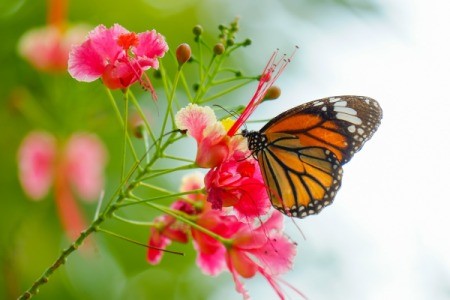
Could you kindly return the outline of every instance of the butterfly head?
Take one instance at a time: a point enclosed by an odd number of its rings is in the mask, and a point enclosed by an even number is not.
[[[248,131],[247,129],[243,129],[245,130],[242,130],[242,136],[248,139],[247,140],[249,150],[256,154],[267,146],[267,139],[265,135],[257,131]]]

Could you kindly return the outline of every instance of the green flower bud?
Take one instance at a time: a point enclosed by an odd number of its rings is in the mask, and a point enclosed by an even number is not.
[[[223,44],[222,43],[218,43],[214,46],[213,50],[214,54],[219,55],[223,54],[223,53],[225,50],[225,48]]]
[[[195,36],[200,36],[202,34],[203,30],[202,26],[201,25],[197,25],[193,28],[193,32]]]

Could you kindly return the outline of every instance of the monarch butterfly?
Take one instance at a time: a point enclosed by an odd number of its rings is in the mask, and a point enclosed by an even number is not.
[[[248,146],[259,163],[272,205],[281,212],[289,216],[303,218],[309,215],[318,213],[325,207],[332,203],[337,191],[340,187],[343,172],[342,168],[373,134],[379,126],[382,116],[382,111],[377,101],[368,97],[356,96],[339,96],[312,101],[293,108],[277,116],[271,120],[259,131],[251,131],[243,130],[242,135],[247,138]]]

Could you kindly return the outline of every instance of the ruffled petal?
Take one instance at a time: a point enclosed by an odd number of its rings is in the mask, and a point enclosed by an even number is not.
[[[118,55],[124,52],[124,50],[117,42],[120,35],[129,33],[130,32],[119,24],[114,24],[111,28],[107,28],[103,25],[100,25],[90,32],[88,39],[91,41],[92,46],[99,55],[108,63],[113,64],[116,59],[118,59]]]
[[[201,251],[200,247],[194,239],[193,243],[194,247],[198,252],[196,260],[198,267],[202,270],[204,274],[212,276],[218,275],[220,273],[225,269],[226,265],[224,257],[225,257],[226,250],[223,246],[216,248],[216,251],[212,252],[205,252]]]
[[[161,260],[164,252],[159,249],[165,249],[171,242],[171,240],[161,235],[160,234],[155,228],[151,228],[151,232],[149,241],[148,243],[149,247],[147,251],[147,259],[150,264],[154,265],[158,264]]]
[[[273,275],[278,275],[286,272],[292,267],[294,258],[296,254],[296,247],[294,243],[281,233],[279,233],[270,236],[266,243],[260,248],[255,251],[250,251],[258,260],[260,263],[262,268],[264,268],[268,274]]]
[[[187,130],[188,134],[192,136],[199,143],[203,138],[203,132],[207,126],[214,124],[217,120],[213,110],[209,106],[202,107],[195,104],[190,104],[176,113],[175,122],[178,129],[183,130]]]
[[[71,51],[69,55],[68,66],[68,71],[70,75],[74,78],[79,81],[87,82],[91,82],[101,77],[106,67],[106,62],[93,46],[90,40],[88,40],[78,46],[74,46]]]
[[[68,176],[71,183],[81,197],[86,200],[97,200],[104,184],[104,170],[107,159],[107,151],[100,139],[96,136],[92,134],[83,133],[79,133],[73,135],[67,143],[65,151],[65,162],[67,165]]]
[[[26,136],[19,148],[18,154],[19,174],[20,182],[25,192],[31,199],[36,200],[40,199],[47,194],[53,179],[54,173],[54,165],[56,157],[57,148],[55,138],[46,132],[32,132]]]
[[[151,67],[152,68],[157,69],[159,66],[158,62],[158,58],[163,57],[168,50],[168,46],[163,36],[154,30],[148,31],[138,34],[139,43],[134,50],[135,54],[138,58],[139,65],[145,70]]]

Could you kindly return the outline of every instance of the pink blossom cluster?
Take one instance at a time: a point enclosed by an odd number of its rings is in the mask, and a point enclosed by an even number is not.
[[[197,150],[196,162],[200,167],[210,168],[204,179],[199,175],[186,177],[181,188],[182,191],[197,190],[204,187],[206,194],[192,194],[186,199],[179,199],[170,207],[176,213],[195,223],[196,226],[189,225],[170,215],[164,215],[155,219],[150,235],[149,246],[163,249],[173,241],[186,244],[191,236],[195,248],[198,252],[197,257],[197,264],[205,274],[216,275],[226,269],[232,274],[238,292],[247,300],[249,296],[240,278],[251,278],[258,273],[265,277],[281,299],[285,298],[278,283],[278,276],[291,268],[296,252],[296,247],[283,232],[283,215],[276,211],[269,211],[271,206],[258,164],[249,151],[242,136],[228,136],[225,122],[219,122],[211,108],[190,104],[178,112],[175,119],[178,128],[185,131],[197,141]],[[162,251],[151,247],[148,251],[148,261],[153,264],[159,263],[162,256]]]
[[[207,200],[207,196],[203,194],[193,194],[185,198],[179,199],[172,204],[171,209],[179,215],[193,222],[196,226],[189,225],[170,215],[163,215],[156,218],[150,232],[149,246],[147,258],[151,264],[158,264],[162,258],[163,250],[173,242],[186,243],[192,238],[194,247],[197,251],[196,263],[205,274],[214,276],[227,269],[231,273],[235,283],[237,291],[243,295],[245,300],[250,298],[240,278],[252,278],[258,273],[265,277],[272,286],[280,298],[284,299],[283,293],[277,280],[279,275],[287,271],[291,268],[296,252],[295,244],[283,233],[283,215],[275,210],[263,219],[258,217],[258,222],[253,222],[257,219],[242,219],[223,210],[213,209],[211,204]],[[181,191],[196,190],[203,187],[203,177],[199,174],[193,174],[185,177],[182,184]]]
[[[106,87],[113,89],[121,89],[126,88],[138,81],[140,82],[143,87],[150,89],[155,97],[154,91],[149,79],[143,72],[151,68],[158,69],[159,65],[158,59],[164,56],[168,50],[168,46],[163,36],[154,30],[141,33],[137,33],[131,32],[116,23],[111,28],[107,28],[103,25],[98,26],[90,32],[86,40],[81,44],[73,47],[69,55],[68,68],[70,75],[79,81],[90,82],[101,78]]]

